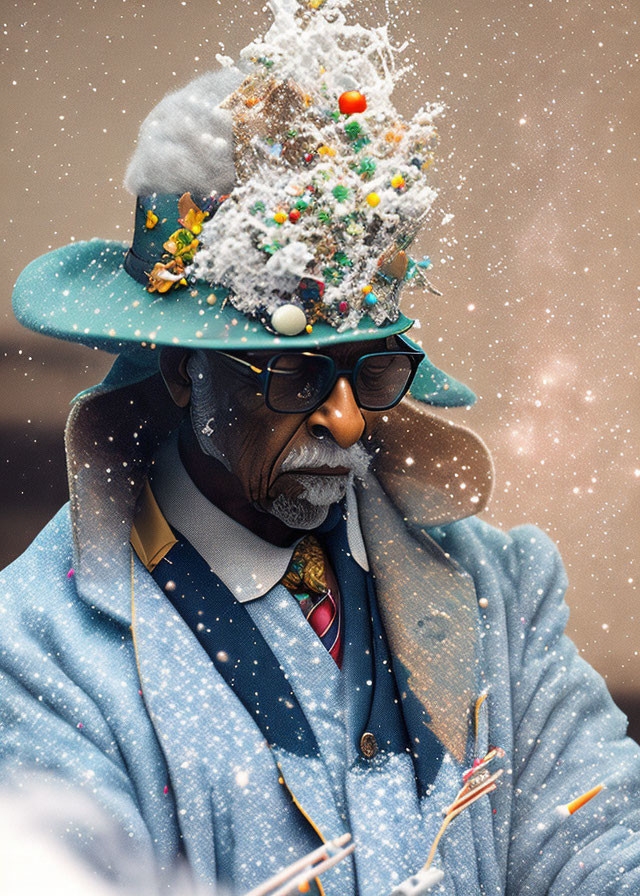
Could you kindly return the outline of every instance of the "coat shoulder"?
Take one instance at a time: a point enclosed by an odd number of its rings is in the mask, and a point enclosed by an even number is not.
[[[535,613],[538,606],[543,603],[555,605],[556,609],[562,607],[562,616],[567,611],[562,599],[567,586],[567,576],[557,547],[549,536],[537,526],[529,524],[520,525],[506,532],[478,518],[474,517],[427,530],[428,534],[453,561],[473,578],[478,595],[501,593],[505,604],[517,609],[525,616]]]
[[[50,611],[77,597],[73,581],[73,542],[69,509],[69,505],[65,504],[36,537],[25,551],[0,573],[0,616],[4,623],[0,628],[6,631],[12,620],[23,627],[35,609]]]

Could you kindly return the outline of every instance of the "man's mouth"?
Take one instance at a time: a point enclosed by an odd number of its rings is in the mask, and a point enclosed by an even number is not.
[[[321,506],[328,506],[344,498],[352,471],[344,467],[323,467],[306,467],[286,470],[278,475],[274,481],[275,493],[279,493],[294,501],[303,500],[311,504]]]
[[[347,477],[352,471],[345,467],[339,467],[319,466],[317,467],[307,467],[291,468],[284,471],[280,471],[277,477],[286,476],[334,476]]]

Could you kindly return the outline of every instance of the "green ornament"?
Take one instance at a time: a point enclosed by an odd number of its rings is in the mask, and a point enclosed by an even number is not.
[[[377,166],[375,160],[369,157],[365,157],[360,163],[357,170],[362,177],[368,180],[375,174]]]
[[[319,221],[323,223],[328,223],[332,220],[332,215],[330,211],[326,209],[320,209],[317,216]]]
[[[289,129],[286,134],[287,139],[293,139],[297,136],[298,132],[297,130],[293,129]]]
[[[361,134],[362,129],[360,123],[354,120],[349,122],[345,125],[345,131],[347,136],[350,140],[354,140],[358,138]]]
[[[344,277],[344,273],[340,269],[333,267],[328,267],[323,270],[323,275],[326,282],[335,285],[339,284],[343,281]]]
[[[308,208],[309,204],[306,200],[302,199],[299,199],[295,204],[295,208],[300,211],[302,212],[304,211]]]
[[[370,138],[366,136],[362,136],[354,142],[353,146],[354,152],[359,152],[366,146],[371,142]]]
[[[278,241],[274,241],[273,243],[265,245],[262,248],[267,254],[271,256],[275,254],[279,250],[283,247]]]
[[[348,198],[349,194],[349,188],[343,185],[338,184],[332,191],[333,196],[340,202],[344,201]]]
[[[182,228],[173,235],[177,247],[178,253],[190,246],[193,241],[194,237],[192,233],[186,229]]]
[[[353,263],[349,257],[342,251],[339,251],[333,254],[333,260],[338,266],[343,267],[353,267]]]
[[[250,212],[252,216],[265,211],[266,207],[264,201],[258,201],[251,207]]]

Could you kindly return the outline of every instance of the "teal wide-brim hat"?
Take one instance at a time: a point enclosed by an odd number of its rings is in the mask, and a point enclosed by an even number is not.
[[[424,175],[430,163],[431,118],[425,114],[414,124],[400,124],[375,70],[361,70],[360,79],[370,81],[369,95],[348,89],[362,57],[333,47],[334,81],[319,88],[299,70],[294,83],[277,52],[278,31],[271,30],[268,65],[250,56],[250,64],[205,75],[163,100],[144,121],[125,184],[137,197],[133,244],[97,239],[61,247],[31,262],[20,275],[12,295],[16,318],[31,330],[121,355],[133,361],[139,376],[156,372],[161,347],[213,350],[308,350],[405,334],[415,323],[398,310],[400,289],[407,280],[422,278],[421,265],[405,253],[435,196]],[[446,407],[471,405],[477,400],[470,389],[436,367],[425,357],[413,382],[410,395],[423,402]],[[330,51],[334,24],[318,15],[295,23],[301,48],[318,46],[318,30]],[[334,39],[342,44],[349,31],[343,24]]]
[[[159,350],[163,346],[178,346],[190,349],[258,350],[314,349],[348,342],[374,340],[401,333],[410,344],[415,345],[406,335],[415,322],[401,314],[395,322],[377,326],[364,316],[355,329],[340,332],[325,322],[315,323],[312,334],[286,336],[271,332],[259,321],[252,320],[225,301],[227,291],[223,288],[213,289],[206,283],[197,282],[166,296],[148,292],[146,282],[129,272],[132,258],[142,259],[142,267],[151,270],[159,241],[168,236],[166,222],[156,232],[136,229],[132,247],[117,241],[96,239],[71,244],[52,251],[32,261],[19,276],[13,292],[13,307],[17,318],[25,327],[40,333],[113,353],[122,353],[135,359],[137,369],[151,373],[157,371]],[[447,407],[472,405],[477,398],[469,388],[436,367],[425,357],[412,384],[411,395],[424,403]],[[171,204],[176,212],[178,196],[138,200],[138,222],[146,205],[153,204],[160,212]]]

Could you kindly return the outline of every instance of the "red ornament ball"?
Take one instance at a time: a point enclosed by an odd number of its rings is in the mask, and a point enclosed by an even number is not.
[[[299,210],[294,208],[289,213],[289,220],[293,223],[295,223],[300,220],[301,214]]]
[[[349,306],[347,302],[346,301],[342,301],[339,305],[339,309],[341,313],[345,313],[349,310]]]
[[[367,102],[364,95],[358,91],[349,91],[342,94],[339,99],[339,104],[340,112],[347,115],[359,113],[363,113],[367,108]]]

